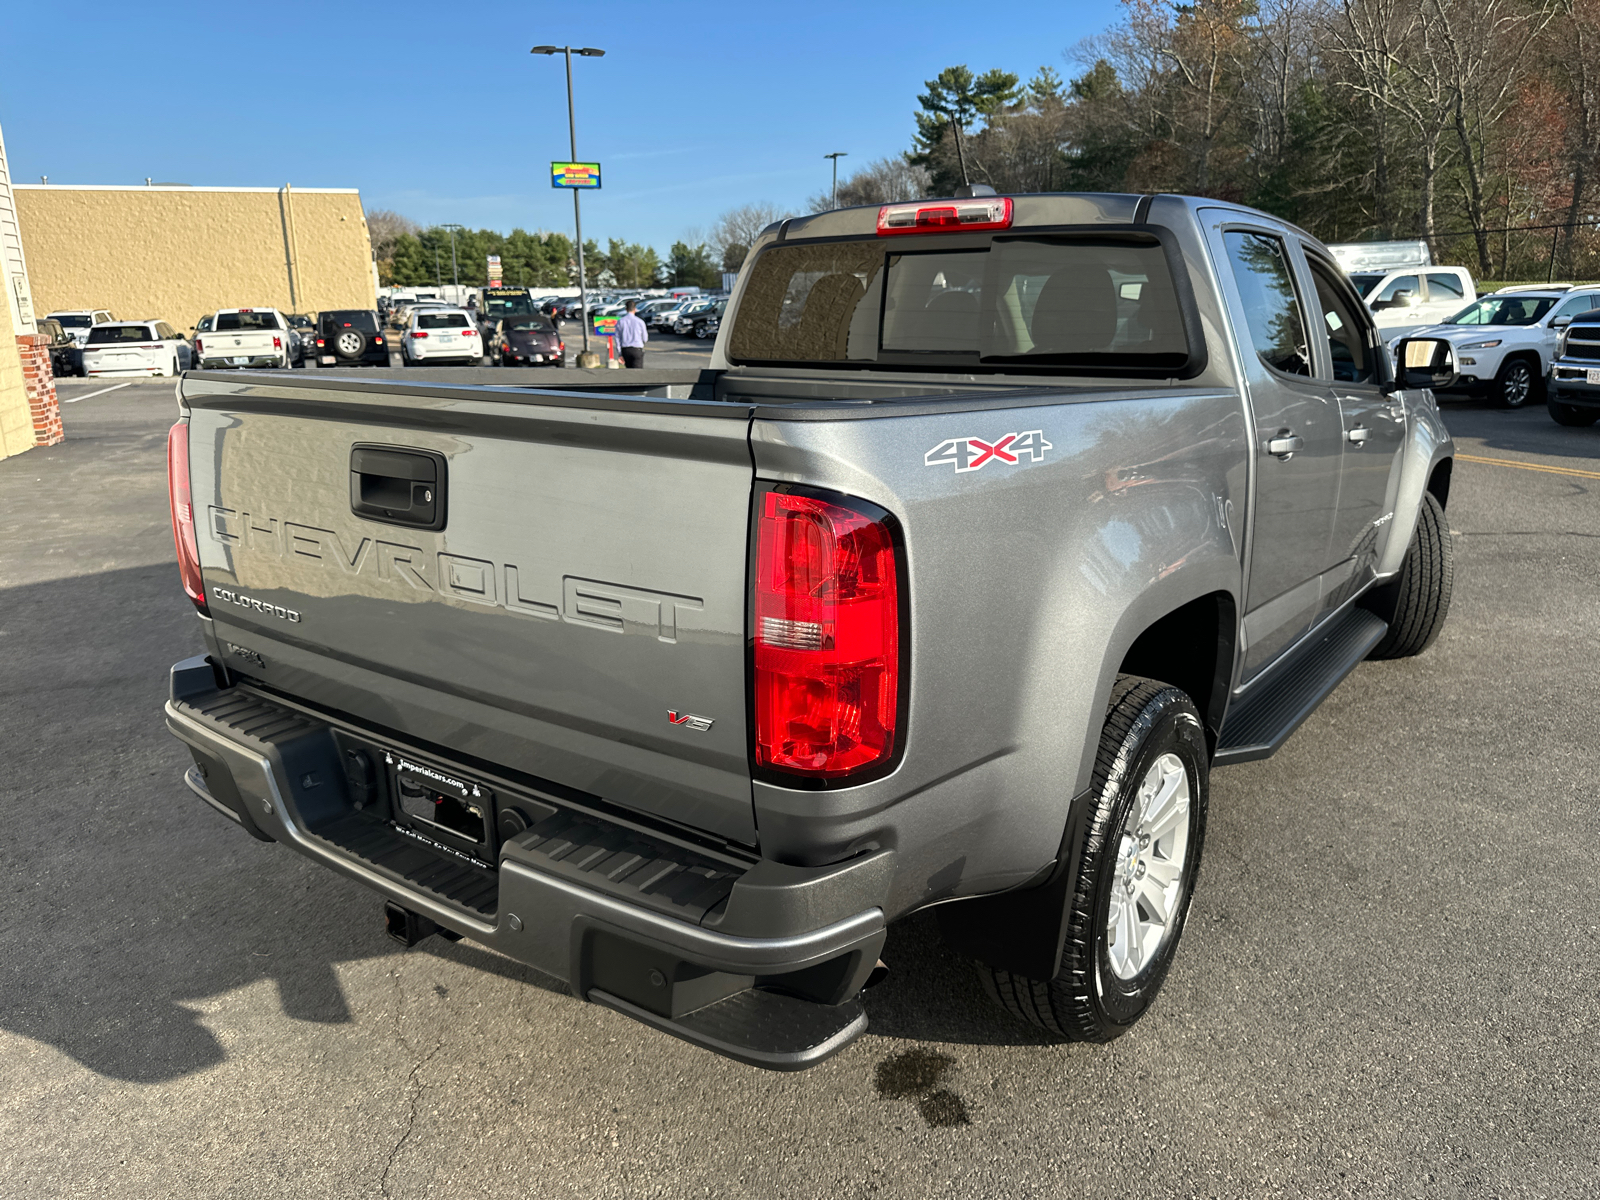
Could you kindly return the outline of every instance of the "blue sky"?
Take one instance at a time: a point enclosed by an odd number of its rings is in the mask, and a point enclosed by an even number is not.
[[[548,162],[568,157],[565,82],[561,59],[528,55],[534,43],[604,47],[606,58],[574,59],[580,158],[603,163],[605,188],[584,198],[585,236],[643,241],[660,249],[731,207],[758,200],[797,207],[829,183],[828,151],[848,151],[840,172],[908,147],[922,82],[949,64],[1010,69],[1026,77],[1045,64],[1071,75],[1064,53],[1117,18],[1117,0],[1015,6],[978,2],[750,4],[633,2],[585,5],[532,3],[221,4],[147,12],[91,0],[66,10],[44,4],[11,4],[0,18],[0,120],[15,182],[142,184],[145,177],[197,185],[358,187],[368,209],[393,208],[425,224],[454,221],[473,227],[568,230],[572,202],[548,186]]]

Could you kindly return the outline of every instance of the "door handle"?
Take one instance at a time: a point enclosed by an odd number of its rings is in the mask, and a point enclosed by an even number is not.
[[[1370,431],[1363,426],[1357,426],[1348,431],[1346,435],[1348,441],[1352,443],[1359,444],[1366,442],[1370,436]]]
[[[1301,437],[1286,430],[1267,441],[1266,448],[1268,453],[1286,460],[1294,453],[1303,448],[1304,443]]]
[[[437,531],[444,529],[446,517],[446,464],[443,455],[434,452],[368,444],[352,446],[350,468],[351,509],[356,515],[379,522]]]

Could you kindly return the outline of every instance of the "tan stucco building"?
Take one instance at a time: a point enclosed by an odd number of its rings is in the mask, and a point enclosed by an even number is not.
[[[47,340],[37,334],[28,268],[4,143],[0,136],[0,293],[0,407],[0,460],[34,447],[53,445],[63,438],[59,406],[51,374]]]
[[[227,307],[275,307],[287,313],[375,305],[376,282],[369,237],[358,190],[348,189],[18,184],[13,189],[30,271],[35,312],[42,314],[62,309],[107,308],[121,320],[158,318],[186,331],[202,315]]]

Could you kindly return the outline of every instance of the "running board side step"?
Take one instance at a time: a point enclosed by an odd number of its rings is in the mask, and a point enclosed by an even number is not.
[[[1244,696],[1234,700],[1229,707],[1212,764],[1218,766],[1264,759],[1275,753],[1300,725],[1377,644],[1388,630],[1388,624],[1368,610],[1352,607],[1311,636]]]

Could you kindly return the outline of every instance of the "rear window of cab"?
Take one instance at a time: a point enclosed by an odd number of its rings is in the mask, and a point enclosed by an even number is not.
[[[733,362],[1007,371],[1046,369],[1053,373],[1114,374],[1191,377],[1203,366],[1203,343],[1186,311],[1187,283],[1173,253],[1155,233],[1134,229],[1126,232],[1021,233],[909,245],[903,239],[774,245],[755,262],[731,331],[729,353]]]
[[[282,328],[275,313],[267,312],[244,312],[228,313],[217,314],[215,325],[215,332],[231,332],[277,330]]]

